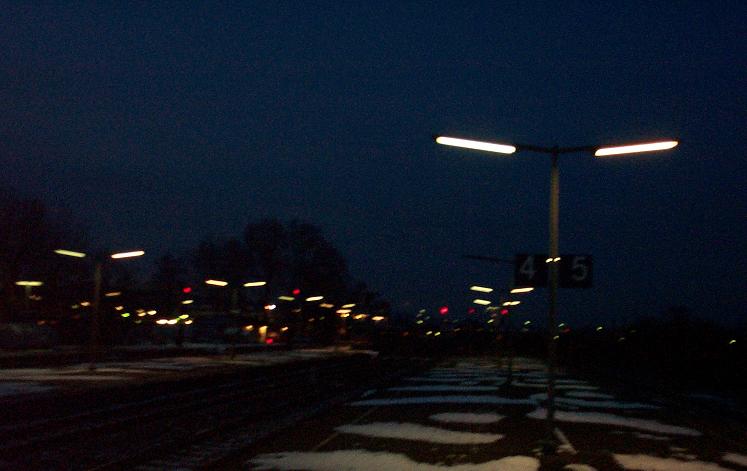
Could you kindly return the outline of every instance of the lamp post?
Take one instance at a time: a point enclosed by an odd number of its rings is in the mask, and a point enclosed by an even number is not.
[[[671,140],[611,147],[591,146],[563,147],[556,146],[547,147],[524,144],[509,145],[443,136],[438,136],[434,138],[438,144],[502,154],[512,154],[518,151],[528,151],[550,155],[551,165],[550,184],[549,221],[549,252],[547,261],[549,268],[548,349],[547,430],[549,443],[553,443],[555,404],[554,398],[555,392],[556,342],[556,303],[558,283],[559,241],[559,179],[558,158],[561,154],[580,153],[591,153],[596,157],[600,157],[666,150],[674,148],[678,145],[678,141]]]
[[[90,359],[89,370],[94,371],[97,363],[100,350],[100,305],[102,278],[102,273],[104,262],[108,260],[106,256],[100,256],[95,258],[94,265],[94,281],[93,302],[91,320],[91,329],[89,343],[89,357]],[[109,256],[112,260],[130,258],[142,256],[145,252],[141,250],[136,251],[122,252],[112,254]],[[72,251],[64,249],[57,249],[54,252],[60,255],[78,258],[85,258],[87,254],[80,252]]]

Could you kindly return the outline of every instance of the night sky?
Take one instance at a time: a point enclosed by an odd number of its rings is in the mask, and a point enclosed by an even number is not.
[[[592,253],[595,258],[595,288],[561,292],[558,318],[574,325],[623,322],[681,304],[705,318],[741,323],[747,301],[747,138],[747,3],[743,2],[572,2],[413,2],[249,2],[210,2],[4,3],[0,11],[0,184],[70,211],[88,228],[95,245],[113,250],[143,248],[150,257],[140,265],[144,271],[165,251],[184,252],[205,236],[239,236],[246,223],[266,216],[317,223],[348,260],[352,274],[389,298],[397,310],[434,309],[445,302],[461,313],[473,298],[466,289],[473,283],[507,287],[512,269],[460,258],[465,253],[507,257],[519,252],[547,252],[549,156],[527,153],[504,156],[439,146],[432,141],[435,134],[544,145],[613,144],[665,138],[680,139],[681,146],[669,152],[601,160],[582,154],[561,156],[560,253]],[[541,290],[517,314],[541,324],[546,308],[546,291]]]

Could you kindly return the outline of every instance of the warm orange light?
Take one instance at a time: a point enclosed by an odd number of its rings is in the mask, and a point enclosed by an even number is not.
[[[662,141],[660,142],[646,143],[613,147],[599,148],[594,155],[598,157],[605,156],[626,154],[635,153],[648,152],[672,149],[678,145],[678,141]]]
[[[266,281],[256,281],[254,282],[248,282],[243,284],[244,287],[258,287],[266,285]]]
[[[442,136],[436,137],[436,142],[440,144],[445,145],[472,149],[505,154],[513,154],[516,150],[515,146],[493,143]]]
[[[220,280],[209,279],[204,282],[209,285],[210,285],[223,287],[228,285],[228,282]]]
[[[473,285],[473,286],[470,287],[470,290],[478,292],[491,293],[493,290],[493,288],[486,287]]]
[[[527,287],[525,288],[515,288],[510,291],[511,294],[521,293],[525,293],[533,291],[535,289],[532,287]]]
[[[474,299],[473,302],[475,304],[482,305],[486,305],[486,306],[491,304],[491,301],[483,299]]]

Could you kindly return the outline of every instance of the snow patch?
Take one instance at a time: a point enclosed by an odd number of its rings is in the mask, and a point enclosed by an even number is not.
[[[654,420],[650,420],[631,418],[609,414],[590,412],[577,412],[555,411],[555,419],[560,421],[580,423],[600,424],[627,427],[657,433],[690,436],[701,436],[702,434],[696,430],[684,427],[663,424]],[[526,415],[527,417],[537,419],[546,419],[547,412],[545,408],[540,408]]]
[[[535,405],[535,402],[528,399],[516,399],[493,396],[474,396],[454,395],[452,396],[434,396],[374,399],[358,401],[349,404],[353,406],[376,406],[399,405],[436,404],[466,404],[464,403],[475,404],[508,405]]]
[[[555,400],[556,404],[566,406],[574,406],[592,408],[619,409],[636,409],[641,410],[645,409],[654,410],[660,409],[660,407],[648,404],[628,402],[612,401],[588,401],[581,399],[566,398],[562,397],[557,397]],[[547,399],[547,393],[539,393],[530,396],[530,399],[540,402]]]
[[[699,461],[685,461],[669,458],[664,458],[645,455],[640,454],[636,455],[613,454],[615,461],[625,469],[645,471],[732,471],[727,468],[723,468],[715,463]]]
[[[428,392],[496,392],[497,388],[496,386],[473,386],[451,385],[423,385],[421,386],[413,386],[393,387],[387,390],[392,391]]]
[[[334,428],[337,432],[380,438],[390,438],[434,443],[459,445],[492,443],[504,437],[500,434],[462,432],[421,425],[413,423],[383,422],[357,425],[345,425]]]
[[[480,424],[495,423],[506,417],[501,415],[492,413],[440,413],[429,416],[430,420],[446,423],[457,423]]]
[[[734,453],[725,453],[722,459],[725,461],[736,464],[742,466],[747,467],[747,455],[745,455]]]
[[[612,395],[606,394],[589,391],[570,391],[566,393],[566,396],[585,399],[603,399],[612,400],[616,398]]]
[[[536,458],[524,456],[512,456],[481,463],[475,463],[457,464],[452,466],[417,462],[402,454],[383,452],[373,452],[360,450],[342,450],[327,452],[288,452],[260,455],[248,461],[259,470],[269,470],[274,469],[287,471],[294,470],[321,471],[437,471],[538,471],[540,464]]]

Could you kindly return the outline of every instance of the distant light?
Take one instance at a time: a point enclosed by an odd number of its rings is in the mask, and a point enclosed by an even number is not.
[[[122,318],[126,318],[130,317],[130,313],[126,312],[122,313],[121,316]]]
[[[186,299],[188,300],[183,300],[181,303],[184,305],[188,305],[193,303],[195,301],[191,299]]]
[[[321,303],[319,306],[323,308],[327,308],[329,309],[334,308],[334,306],[333,304],[325,303]]]
[[[533,291],[535,289],[532,287],[527,287],[523,288],[515,288],[510,291],[511,294],[524,293]]]
[[[183,319],[181,320],[188,319],[190,316],[188,314],[183,314],[179,316],[179,319]]]
[[[285,332],[289,330],[289,327],[285,326],[284,325],[281,329],[282,332]]]
[[[244,287],[256,287],[263,286],[267,284],[266,281],[256,281],[252,282],[248,282],[243,284]]]
[[[178,319],[171,319],[167,321],[168,326],[169,325],[173,325],[177,323],[178,321]]]
[[[467,313],[470,314],[475,314],[476,312],[475,308],[471,307],[469,309],[468,307]]]
[[[80,305],[84,307],[87,307],[91,305],[91,303],[87,301],[83,301],[79,303],[81,304]]]
[[[566,326],[566,324],[564,323],[560,323],[559,325],[558,323],[558,328],[562,328]]]
[[[16,285],[21,286],[23,286],[36,287],[44,285],[42,281],[32,281],[23,280],[15,282]]]
[[[732,345],[737,343],[736,339],[733,339],[729,341],[729,345]]]
[[[433,332],[431,331],[427,331],[426,334],[427,336],[432,335]]]
[[[349,303],[351,304],[346,304],[342,306],[342,308],[347,309],[355,307],[356,304],[354,303]]]
[[[598,157],[605,156],[626,154],[635,153],[647,152],[672,149],[678,145],[678,141],[664,141],[660,142],[657,142],[631,145],[601,148],[597,150],[594,155]]]
[[[440,333],[442,332],[438,331],[433,335],[435,336],[439,336],[442,334]]]
[[[550,263],[554,260],[551,258],[547,258],[545,261],[545,263]]]
[[[354,316],[354,319],[359,320],[361,320],[366,318],[369,316],[366,314],[358,314]]]
[[[121,295],[122,293],[119,291],[114,291],[116,292],[111,292],[105,293],[105,297],[116,297]]]
[[[352,311],[349,309],[338,309],[336,312],[336,313],[341,314],[348,314]]]
[[[295,296],[297,296],[301,293],[300,289],[297,288],[292,290],[292,294]]]
[[[494,289],[493,288],[478,286],[472,286],[471,285],[470,290],[479,292],[490,293],[494,291]]]
[[[553,340],[558,340],[560,338],[559,335],[555,335],[553,338]]]
[[[532,322],[529,320],[528,320],[524,322],[524,325],[527,326],[531,324]]]
[[[114,309],[118,311],[120,311],[124,309],[124,306],[120,305],[119,306],[115,306]]]
[[[276,309],[277,306],[274,304],[267,304],[269,305],[265,305],[264,308],[266,310],[272,310]]]
[[[77,309],[81,306],[77,304],[73,304],[75,305],[71,305],[71,308],[73,309]]]
[[[513,306],[518,305],[522,302],[520,301],[507,301],[502,303],[502,306]]]
[[[190,287],[184,287],[182,290],[183,293],[188,294],[192,292],[192,288]]]
[[[492,318],[488,320],[487,323],[490,324],[494,322],[494,318],[493,320]]]
[[[186,320],[184,323],[187,325],[191,325],[193,322],[193,320],[189,319],[191,320]]]
[[[501,308],[500,314],[503,316],[507,316],[509,314],[509,310],[505,308],[503,308],[502,310]]]
[[[254,326],[252,325],[246,325],[245,327],[244,325],[244,330],[250,332],[254,330]]]
[[[147,314],[144,312],[138,312],[137,315],[139,317],[143,317]]]
[[[597,328],[596,326],[596,331],[602,331],[603,329],[603,327],[602,326],[598,326]]]
[[[346,318],[350,316],[351,315],[347,312],[343,312],[345,313],[340,313],[340,317],[342,318]]]
[[[422,324],[425,322],[422,320],[418,320],[417,319],[416,324]]]
[[[168,320],[166,319],[160,319],[155,322],[160,325],[164,325],[168,323]]]
[[[271,338],[267,338],[265,342],[267,343],[265,344],[269,344],[268,345],[273,343],[275,341]]]
[[[80,258],[84,258],[86,255],[85,253],[73,251],[62,249],[56,249],[58,250],[54,250],[54,252],[60,255],[62,255]]]
[[[136,257],[144,255],[145,252],[141,250],[137,251],[135,251],[118,253],[112,254],[110,258],[115,259],[127,258]]]
[[[505,154],[513,154],[516,150],[515,146],[494,143],[455,138],[442,136],[438,136],[435,141],[439,144],[472,149]]]
[[[483,299],[474,299],[473,302],[474,304],[483,305],[490,305],[491,303],[491,301]]]
[[[146,312],[148,313],[146,314],[150,315],[154,315],[158,312],[155,310],[150,310]]]
[[[448,314],[449,310],[448,306],[441,306],[439,310],[439,314],[443,316],[444,315]]]
[[[323,297],[325,296],[312,296],[312,297],[305,298],[307,302],[319,301],[325,298]]]
[[[205,284],[216,286],[221,286],[221,287],[229,285],[228,284],[228,282],[220,280],[209,279],[205,281]]]
[[[375,322],[379,322],[385,319],[385,317],[383,316],[375,316],[371,319]]]
[[[279,296],[278,299],[284,301],[294,301],[295,299],[294,297],[286,296]]]

